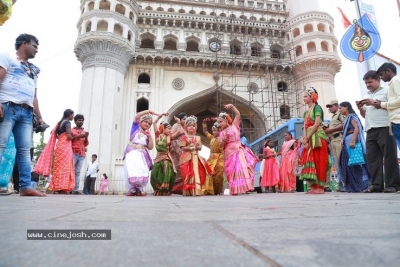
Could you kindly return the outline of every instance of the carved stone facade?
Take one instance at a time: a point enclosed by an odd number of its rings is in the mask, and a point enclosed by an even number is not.
[[[320,90],[322,104],[335,97],[334,76],[340,69],[340,61],[337,55],[337,41],[333,34],[333,19],[327,14],[317,10],[317,0],[309,0],[304,5],[294,0],[259,1],[241,0],[149,0],[145,1],[123,0],[81,0],[81,16],[78,22],[79,34],[75,47],[76,56],[82,63],[83,74],[79,110],[85,117],[85,125],[90,133],[90,143],[88,154],[98,153],[101,170],[115,177],[123,176],[121,158],[129,137],[132,120],[138,110],[149,109],[159,112],[170,112],[170,122],[176,114],[182,111],[198,116],[200,124],[203,117],[216,116],[221,110],[223,104],[234,103],[243,115],[242,126],[248,134],[247,138],[252,141],[280,122],[299,115],[302,107],[298,90],[310,85]],[[217,42],[218,52],[212,52],[209,47],[211,42]]]

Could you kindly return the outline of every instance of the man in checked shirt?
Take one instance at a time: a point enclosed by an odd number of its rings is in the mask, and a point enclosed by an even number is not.
[[[89,133],[84,130],[83,125],[84,120],[84,116],[80,114],[76,114],[74,118],[75,127],[71,129],[71,134],[73,138],[72,141],[72,146],[74,162],[75,174],[75,185],[74,190],[70,194],[83,194],[78,191],[79,188],[80,173],[86,154],[86,148],[89,144],[88,137]]]

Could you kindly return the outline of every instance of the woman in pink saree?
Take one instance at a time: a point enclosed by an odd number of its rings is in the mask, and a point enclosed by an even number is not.
[[[224,150],[224,167],[229,186],[230,194],[235,195],[242,194],[254,190],[254,169],[255,165],[258,161],[258,159],[250,149],[242,144],[240,138],[240,127],[239,127],[241,118],[240,113],[234,105],[228,104],[223,107],[228,110],[230,109],[234,112],[235,116],[234,120],[232,121],[231,117],[225,112],[220,113],[217,120],[221,128],[219,140],[220,145]]]
[[[281,162],[279,172],[280,176],[279,189],[281,192],[285,192],[296,193],[296,172],[298,164],[298,152],[300,147],[299,142],[292,137],[291,133],[288,132],[284,134],[285,141],[282,146],[281,157]]]

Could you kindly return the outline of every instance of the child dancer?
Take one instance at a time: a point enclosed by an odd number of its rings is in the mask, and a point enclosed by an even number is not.
[[[101,179],[101,185],[100,183],[99,193],[97,194],[101,195],[103,192],[105,196],[105,194],[108,189],[108,178],[106,174],[104,172],[103,175]]]
[[[221,146],[224,150],[224,165],[225,171],[229,185],[230,195],[236,195],[248,192],[254,190],[254,168],[258,160],[258,159],[248,147],[241,145],[239,128],[241,117],[240,113],[234,105],[228,104],[223,108],[234,111],[235,117],[233,121],[230,115],[224,112],[220,113],[217,120],[221,128],[219,140]]]
[[[171,190],[174,185],[176,170],[170,154],[171,138],[171,125],[167,122],[162,122],[157,129],[157,123],[159,119],[163,116],[168,116],[168,113],[163,113],[156,118],[153,125],[155,133],[156,139],[156,145],[157,155],[155,159],[153,171],[152,169],[151,173],[151,177],[150,181],[154,191],[153,195],[158,196],[167,196],[171,194]]]
[[[223,149],[220,147],[218,138],[220,133],[220,125],[216,121],[212,127],[212,135],[207,130],[207,121],[211,121],[213,119],[207,118],[203,120],[203,132],[210,141],[210,155],[207,161],[209,165],[213,172],[212,179],[213,177],[213,187],[215,195],[223,195],[223,180],[224,166]]]
[[[279,183],[279,169],[278,165],[277,154],[274,148],[274,141],[272,140],[268,140],[264,149],[264,157],[265,161],[264,166],[261,183],[260,185],[263,187],[269,187],[269,193],[273,193],[273,187],[275,187],[276,192],[280,192],[279,187],[278,189]]]
[[[207,175],[211,175],[212,171],[207,163],[198,153],[202,148],[200,136],[196,136],[197,124],[197,118],[193,115],[186,118],[186,134],[180,138],[180,143],[182,151],[179,163],[182,176],[183,184],[183,196],[198,196],[202,195],[202,187],[204,184]]]
[[[152,115],[159,115],[149,110],[138,112],[131,128],[130,141],[126,148],[124,155],[124,167],[126,180],[125,181],[128,192],[126,196],[146,196],[144,190],[148,182],[149,176],[149,172],[153,166],[152,160],[149,154],[148,150],[153,149],[154,145],[150,130],[152,123]]]

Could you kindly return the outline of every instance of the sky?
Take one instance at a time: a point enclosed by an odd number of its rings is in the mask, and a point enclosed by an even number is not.
[[[64,110],[69,108],[78,113],[78,107],[81,79],[81,64],[77,59],[73,51],[74,44],[78,36],[77,23],[80,16],[80,0],[75,0],[18,0],[14,6],[12,16],[0,29],[0,51],[15,54],[14,43],[17,36],[22,33],[34,34],[39,40],[39,52],[31,62],[39,66],[41,70],[38,81],[38,97],[43,118],[52,128],[61,118]],[[397,32],[400,27],[399,11],[396,0],[364,0],[374,6],[378,26],[382,39],[382,45],[379,52],[400,62],[400,36]],[[335,82],[336,93],[339,101],[348,101],[352,103],[361,98],[359,82],[357,76],[357,63],[348,60],[341,56],[342,62],[341,72],[336,75]],[[339,41],[346,30],[345,30],[341,21],[342,19],[337,7],[341,7],[350,21],[357,18],[354,3],[347,0],[319,0],[320,10],[329,13],[335,20],[335,34]],[[45,138],[46,140],[49,133],[48,129]],[[36,134],[35,141],[40,140]]]

